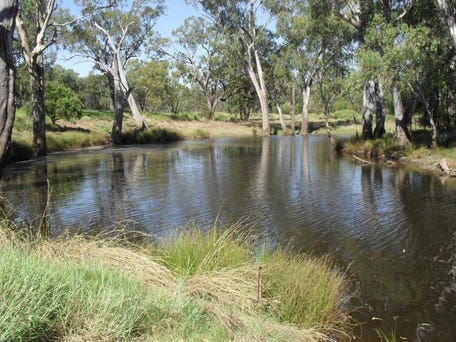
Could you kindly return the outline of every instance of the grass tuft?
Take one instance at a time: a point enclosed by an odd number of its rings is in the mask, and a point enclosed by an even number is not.
[[[211,136],[210,135],[209,131],[206,130],[201,128],[197,128],[194,133],[194,138],[197,139],[207,139]]]
[[[241,232],[239,225],[228,228],[215,225],[211,230],[206,233],[194,226],[185,227],[184,229],[175,233],[158,243],[156,252],[160,256],[167,267],[181,276],[187,277],[192,276],[198,273],[203,273],[217,270],[229,267],[235,267],[241,265],[252,257],[249,240],[246,233]]]

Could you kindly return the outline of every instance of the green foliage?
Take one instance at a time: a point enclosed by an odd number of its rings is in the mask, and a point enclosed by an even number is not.
[[[106,75],[98,75],[90,74],[85,77],[80,79],[80,88],[78,92],[78,95],[82,101],[85,109],[92,110],[109,110],[111,101],[108,81]],[[111,118],[112,120],[112,113]]]
[[[57,119],[63,118],[67,120],[73,118],[80,118],[82,114],[83,106],[81,101],[75,92],[60,82],[55,81],[51,82],[48,82],[46,87],[45,100],[46,113],[54,125]]]
[[[205,273],[229,267],[236,267],[251,259],[252,255],[246,233],[242,233],[238,227],[230,228],[220,226],[216,226],[209,231],[205,233],[195,226],[189,226],[165,239],[159,242],[156,252],[162,258],[166,266],[181,276],[188,277],[200,273]]]
[[[149,62],[133,61],[128,65],[127,76],[130,85],[133,89],[133,94],[141,109],[151,111],[165,111],[169,109],[173,112],[177,112],[182,95],[183,87],[178,81],[176,75],[171,74],[171,68],[168,62],[160,61],[155,61],[153,60]]]

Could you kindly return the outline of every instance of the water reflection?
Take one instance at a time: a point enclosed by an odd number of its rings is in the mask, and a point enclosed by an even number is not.
[[[250,139],[222,139],[181,143],[165,147],[111,149],[81,154],[54,155],[35,163],[10,165],[5,171],[1,186],[2,193],[16,210],[16,221],[39,217],[40,213],[49,212],[48,225],[52,234],[59,234],[61,227],[75,227],[83,229],[114,229],[120,225],[127,229],[148,231],[158,238],[192,221],[208,228],[216,219],[232,223],[242,218],[253,224],[264,237],[273,243],[285,243],[296,249],[318,255],[330,253],[342,267],[347,268],[355,281],[365,315],[363,319],[371,323],[362,327],[364,340],[377,340],[374,328],[390,329],[394,323],[393,317],[397,316],[398,334],[413,340],[447,341],[456,339],[456,279],[456,210],[456,188],[449,179],[444,185],[437,177],[396,169],[356,164],[335,154],[329,145],[326,136],[293,136]],[[49,191],[51,195],[50,207],[44,206]],[[370,320],[375,316],[383,320]]]

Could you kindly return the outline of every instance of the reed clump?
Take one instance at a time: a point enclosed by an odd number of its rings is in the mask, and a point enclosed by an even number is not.
[[[242,229],[241,224],[230,227],[217,225],[205,232],[194,226],[186,228],[156,243],[138,245],[116,237],[107,238],[63,235],[55,239],[43,238],[17,228],[5,217],[0,224],[0,340],[150,340],[156,341],[181,340],[253,341],[258,340],[287,341],[291,338],[296,340],[317,341],[343,337],[350,328],[347,311],[342,308],[346,300],[346,277],[327,260],[293,255],[281,250],[269,252],[255,248],[253,235]],[[258,269],[264,270],[260,280]]]

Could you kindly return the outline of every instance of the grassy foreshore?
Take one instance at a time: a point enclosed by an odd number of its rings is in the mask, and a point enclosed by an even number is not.
[[[403,146],[398,146],[392,134],[388,134],[384,139],[366,140],[354,138],[346,142],[343,147],[345,153],[352,156],[362,163],[385,163],[389,165],[402,165],[413,167],[417,169],[429,171],[442,176],[452,177],[456,177],[456,147],[454,144],[446,147],[430,148],[420,143]]]
[[[327,260],[294,255],[282,250],[270,251],[253,247],[251,237],[237,226],[226,229],[215,227],[205,234],[196,228],[187,228],[166,240],[157,243],[133,244],[121,238],[95,238],[63,236],[52,240],[38,238],[16,231],[9,220],[3,219],[0,230],[0,340],[35,340],[94,341],[98,340],[177,341],[263,341],[301,341],[344,340],[351,329],[347,309],[347,278]]]

